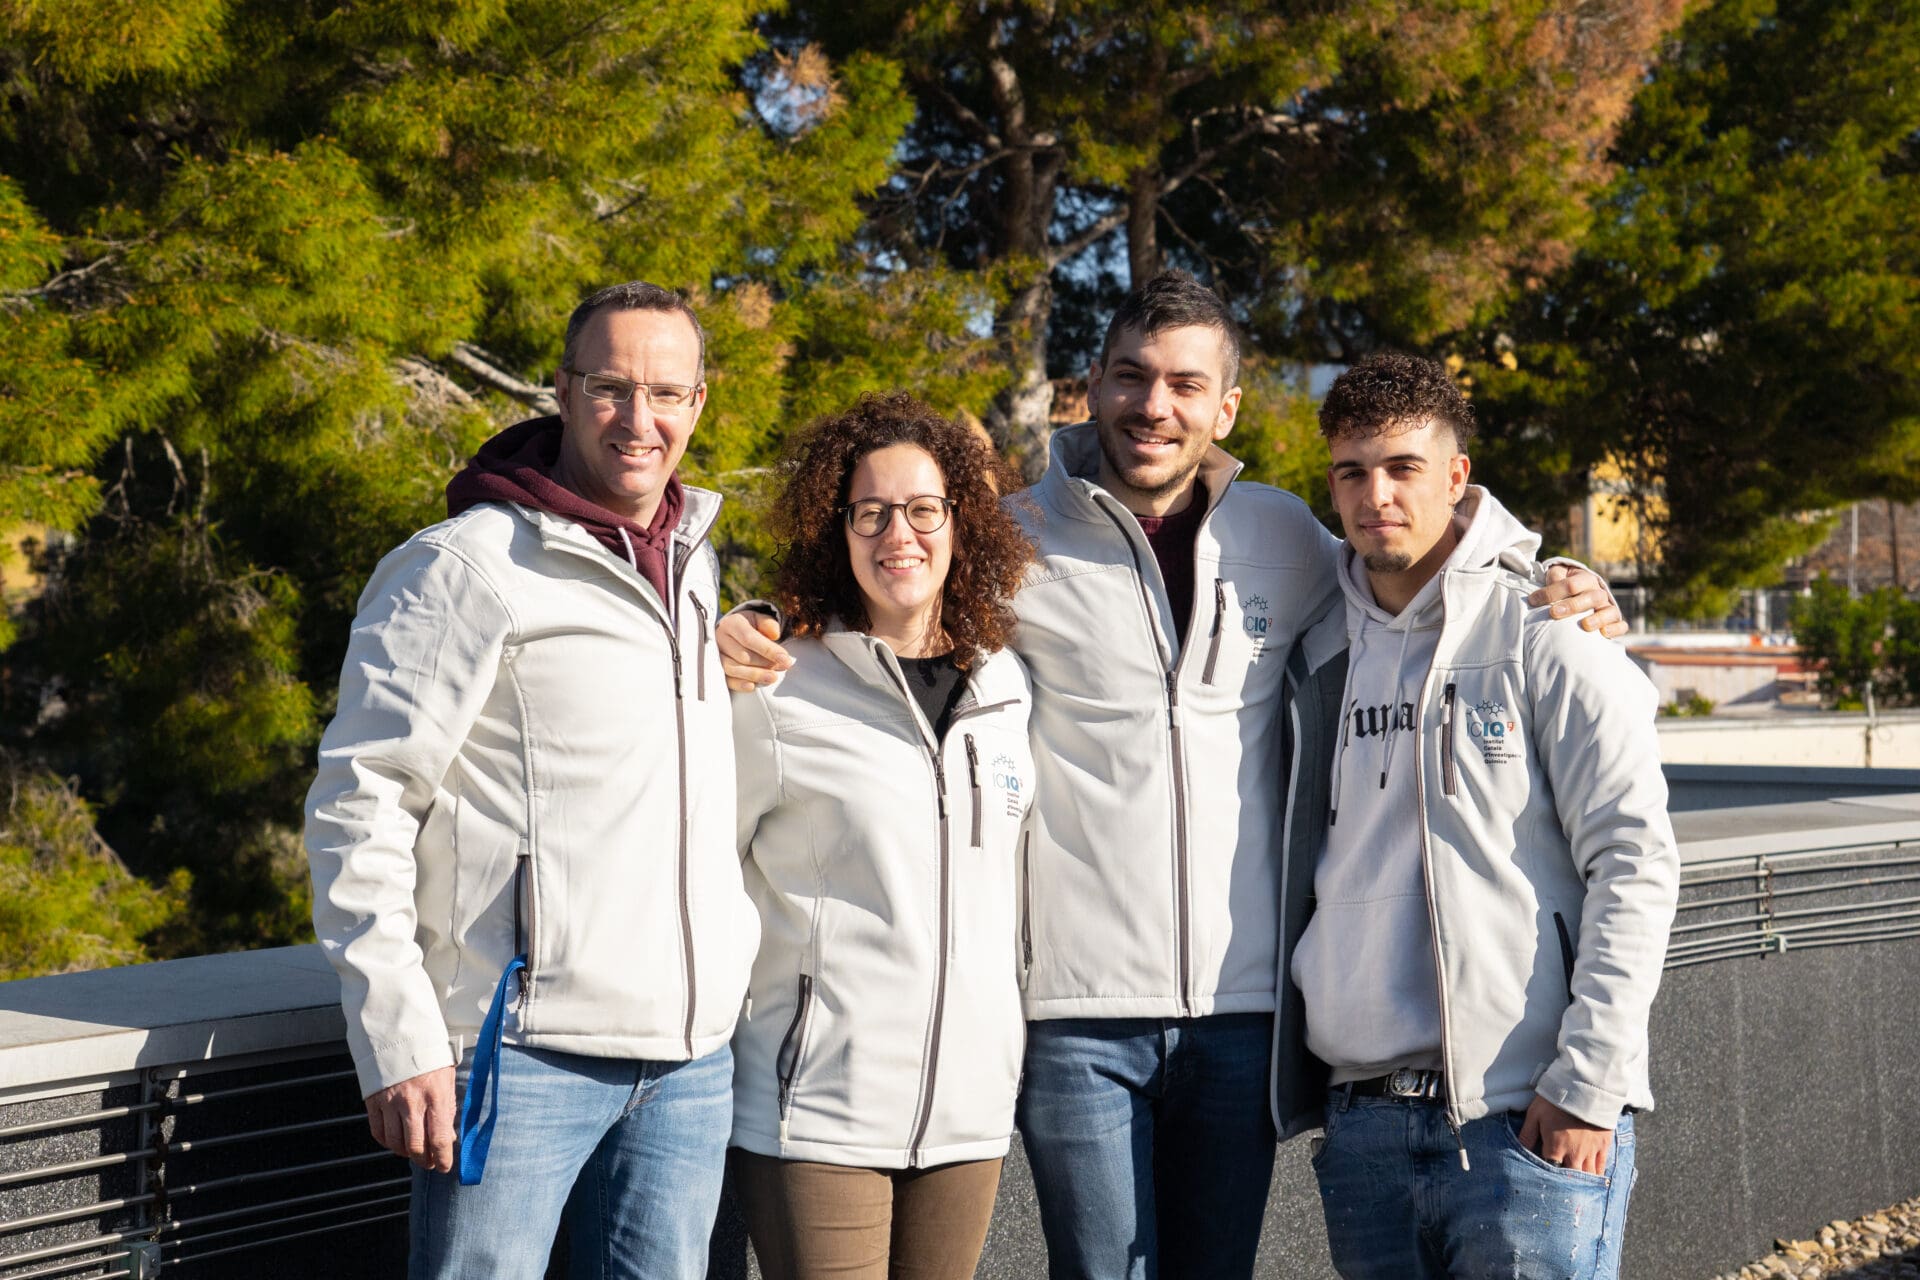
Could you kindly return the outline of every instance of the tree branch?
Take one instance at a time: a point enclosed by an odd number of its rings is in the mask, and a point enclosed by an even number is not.
[[[976,136],[981,143],[990,149],[999,150],[1005,145],[997,132],[953,95],[935,76],[922,71],[915,73],[914,78],[923,90],[939,100],[942,107],[957,121]]]
[[[485,386],[508,396],[546,414],[557,414],[560,409],[552,387],[524,381],[501,369],[496,358],[470,343],[456,341],[448,358]]]

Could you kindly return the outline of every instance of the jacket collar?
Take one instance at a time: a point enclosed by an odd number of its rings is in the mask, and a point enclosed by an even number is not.
[[[1100,449],[1096,425],[1090,421],[1055,430],[1049,448],[1049,467],[1036,487],[1041,500],[1064,517],[1105,525],[1109,518],[1107,512],[1125,510],[1117,498],[1099,485]],[[1198,472],[1207,504],[1207,516],[1211,515],[1245,465],[1215,444],[1209,446]]]
[[[684,485],[685,506],[671,536],[675,546],[682,549],[696,545],[709,534],[719,515],[723,501],[720,495],[712,491]],[[618,557],[607,551],[576,522],[535,507],[514,503],[512,508],[531,522],[539,532],[544,547],[564,546],[577,549],[592,546],[615,562],[625,564]]]
[[[896,655],[882,640],[846,627],[835,618],[821,637],[822,645],[860,680],[896,699],[913,700],[906,692],[903,670]],[[989,653],[966,673],[967,689],[956,709],[956,717],[977,710],[1025,699],[1028,690],[1015,661],[1005,650]]]

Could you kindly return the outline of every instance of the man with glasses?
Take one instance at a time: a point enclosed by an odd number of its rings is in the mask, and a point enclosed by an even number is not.
[[[721,499],[681,484],[675,472],[705,404],[703,331],[685,301],[658,286],[632,282],[592,294],[571,315],[556,383],[560,415],[519,424],[490,441],[448,488],[449,519],[420,532],[379,564],[362,596],[307,812],[316,932],[341,977],[347,1031],[375,1140],[414,1161],[410,1276],[539,1278],[569,1196],[572,1253],[600,1276],[703,1275],[731,1123],[731,1037],[759,930],[735,857],[731,714],[711,639],[718,561],[706,541]]]

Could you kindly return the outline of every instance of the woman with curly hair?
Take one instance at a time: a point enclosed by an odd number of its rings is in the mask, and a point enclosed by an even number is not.
[[[778,686],[734,695],[740,846],[763,937],[735,1042],[735,1182],[758,1261],[768,1279],[971,1277],[986,1233],[1010,1132],[1024,1036],[1016,960],[1018,843],[1032,792],[1026,672],[1005,646],[1015,622],[1009,606],[1032,550],[996,498],[1003,465],[984,440],[904,393],[873,396],[819,423],[800,441],[774,514],[782,543],[777,595],[794,629],[793,665]]]

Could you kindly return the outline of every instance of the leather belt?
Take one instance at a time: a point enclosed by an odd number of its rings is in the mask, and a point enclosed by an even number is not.
[[[1437,1101],[1445,1096],[1444,1075],[1443,1071],[1402,1068],[1385,1075],[1352,1082],[1347,1086],[1354,1097],[1377,1097],[1411,1101]]]

